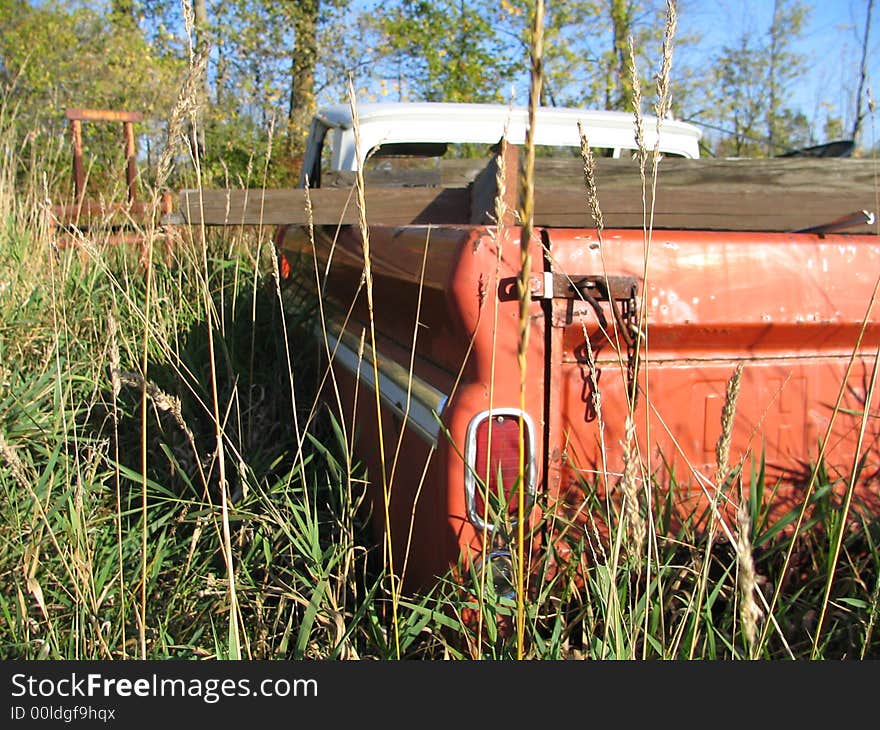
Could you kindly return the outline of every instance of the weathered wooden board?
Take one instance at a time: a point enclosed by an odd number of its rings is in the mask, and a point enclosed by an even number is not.
[[[814,159],[792,158],[750,159],[706,159],[694,160],[666,158],[660,160],[653,209],[653,227],[718,230],[794,231],[822,224],[861,210],[877,212],[877,170],[874,161],[863,159]],[[547,226],[573,227],[593,225],[588,208],[581,160],[540,159],[536,160],[536,223]],[[598,200],[606,227],[640,227],[648,220],[642,211],[643,187],[638,163],[634,159],[599,159],[595,161]],[[652,181],[650,158],[646,172],[646,200],[650,209]],[[846,230],[862,232],[877,232],[864,224]]]
[[[874,191],[880,180],[880,169],[874,160],[851,158],[813,158],[723,159],[704,158],[696,160],[677,158],[662,158],[659,163],[657,185],[661,188],[696,188],[706,186],[720,186],[732,192],[743,192],[770,187],[779,188],[778,193],[795,190],[822,191]],[[536,187],[547,186],[556,188],[583,185],[583,165],[580,159],[536,158]],[[595,163],[598,188],[641,187],[638,161],[630,159],[596,158]],[[649,156],[646,172],[649,184],[651,179],[651,160]]]
[[[793,231],[819,225],[861,210],[878,211],[875,164],[872,160],[846,159],[689,160],[661,159],[653,211],[653,227],[717,230]],[[181,191],[180,211],[187,223],[213,225],[304,225],[310,222],[306,197],[310,200],[314,225],[350,225],[359,222],[350,176],[336,174],[331,183],[347,187],[323,187],[307,192],[302,189]],[[373,225],[490,223],[493,219],[496,186],[494,161],[490,161],[467,187],[462,182],[474,172],[473,161],[455,161],[457,186],[415,185],[418,175],[409,177],[405,187],[389,185],[381,174],[368,179],[366,194],[367,221]],[[536,166],[535,225],[562,227],[592,227],[580,159],[538,159]],[[597,195],[607,229],[640,227],[644,224],[642,182],[637,163],[631,159],[596,159]],[[514,207],[519,192],[516,175],[507,174],[507,203]],[[876,226],[859,225],[846,230],[876,234]],[[650,202],[650,167],[647,182]]]
[[[353,189],[340,189],[321,188],[311,191],[292,189],[209,190],[185,190],[181,192],[180,211],[185,223],[196,225],[306,225],[311,221],[307,204],[311,204],[311,220],[316,225],[355,225],[359,220],[356,199]],[[469,221],[470,195],[468,188],[395,188],[376,187],[367,189],[365,197],[369,224],[402,225],[424,223],[465,223]]]
[[[771,186],[758,186],[747,192],[730,190],[724,187],[671,188],[660,185],[653,206],[653,228],[746,231],[796,231],[826,223],[856,211],[875,209],[873,195],[869,192],[860,196],[836,191],[826,192],[820,195],[813,191],[781,191]],[[535,225],[553,227],[592,227],[586,193],[572,188],[538,188],[535,193]],[[647,223],[651,208],[649,196],[647,213],[643,213],[641,190],[599,187],[597,194],[605,228],[639,228]],[[863,225],[845,230],[867,233],[876,232],[875,228]]]
[[[424,165],[409,165],[392,158],[364,172],[366,186],[412,187],[417,186],[446,187],[467,187],[486,166],[491,158],[454,158],[434,160]],[[321,180],[321,188],[354,186],[356,173],[348,171],[323,173]]]

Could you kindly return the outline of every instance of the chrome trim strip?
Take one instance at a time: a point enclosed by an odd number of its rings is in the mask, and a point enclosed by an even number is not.
[[[528,437],[529,451],[526,455],[526,516],[534,504],[536,476],[536,446],[534,422],[528,414],[517,408],[496,408],[480,412],[472,418],[468,426],[465,447],[465,473],[464,480],[468,515],[469,519],[478,529],[493,532],[494,526],[485,524],[476,507],[476,471],[474,462],[476,457],[476,432],[481,422],[489,418],[503,416],[518,418],[522,417]],[[511,523],[516,525],[516,519]]]
[[[379,391],[380,399],[423,439],[433,446],[437,445],[441,427],[440,419],[449,397],[422,379],[410,374],[408,369],[380,353],[378,357]],[[359,356],[360,340],[350,332],[343,331],[337,323],[327,322],[327,336],[333,362],[340,364],[350,373],[357,376],[365,385],[374,390],[374,379],[372,347],[366,341],[363,346],[363,355]],[[409,409],[407,414],[407,396],[409,392]]]

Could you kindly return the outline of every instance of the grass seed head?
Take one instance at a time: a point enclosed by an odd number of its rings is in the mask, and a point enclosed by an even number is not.
[[[726,389],[725,401],[722,409],[721,420],[721,431],[716,446],[716,480],[719,486],[723,483],[730,473],[729,457],[735,411],[740,389],[743,366],[741,362],[736,368],[728,382]]]
[[[737,517],[737,537],[736,552],[738,564],[738,581],[742,629],[748,643],[751,658],[755,658],[758,629],[758,625],[763,615],[755,600],[755,594],[758,588],[750,535],[751,524],[746,501],[743,500],[738,508]]]

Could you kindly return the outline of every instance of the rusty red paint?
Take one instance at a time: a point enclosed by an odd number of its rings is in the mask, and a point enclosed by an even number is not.
[[[840,492],[860,455],[865,465],[856,489],[855,512],[880,514],[878,483],[880,426],[875,399],[866,404],[872,359],[880,342],[880,326],[869,306],[880,267],[880,245],[876,236],[656,231],[650,243],[646,268],[644,234],[635,230],[605,230],[603,244],[589,230],[537,230],[531,243],[534,262],[546,261],[547,273],[572,278],[591,276],[629,277],[638,287],[635,316],[642,333],[638,379],[641,394],[634,415],[640,458],[654,477],[657,498],[673,485],[674,522],[705,518],[714,504],[718,520],[730,516],[739,499],[735,489],[719,493],[715,473],[715,450],[727,382],[739,362],[744,366],[730,452],[730,463],[749,466],[763,457],[768,471],[767,510],[771,521],[803,502],[819,441],[827,438],[824,461]],[[383,408],[382,421],[386,443],[402,443],[401,452],[386,465],[392,477],[391,531],[396,555],[406,555],[406,584],[423,586],[463,557],[477,559],[488,546],[467,516],[463,454],[468,427],[476,413],[519,406],[517,273],[520,259],[519,230],[464,226],[373,228],[371,235],[379,349],[393,360],[408,364],[414,347],[413,374],[449,395],[442,413],[443,435],[431,447]],[[608,301],[603,301],[605,332],[593,304],[571,295],[531,302],[526,409],[538,425],[536,460],[541,501],[568,530],[609,531],[588,508],[588,498],[617,500],[627,410],[626,339],[614,334],[619,323]],[[328,300],[345,312],[353,304],[351,330],[362,333],[370,318],[359,285],[363,263],[361,242],[355,230],[342,229],[325,288]],[[373,398],[354,395],[366,386],[337,366],[345,420],[359,424],[361,450],[372,474],[378,474],[376,413]],[[377,535],[384,529],[376,484],[370,490]],[[336,231],[318,233],[317,250],[324,262]],[[279,240],[287,250],[303,250],[303,240],[292,234]],[[869,411],[866,436],[857,452],[858,430],[865,408]],[[601,422],[593,398],[596,384],[601,394]],[[543,514],[535,508],[528,523],[534,526]],[[413,317],[421,299],[419,328]]]

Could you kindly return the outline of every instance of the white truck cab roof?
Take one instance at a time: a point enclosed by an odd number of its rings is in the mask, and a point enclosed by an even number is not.
[[[499,142],[506,129],[508,143],[524,145],[528,114],[528,107],[497,104],[418,102],[357,104],[361,159],[356,154],[352,112],[348,103],[322,108],[313,119],[303,167],[304,171],[315,171],[323,156],[325,169],[336,171],[357,171],[367,156],[387,145],[414,145],[435,143],[492,145]],[[580,147],[578,121],[582,125],[592,148],[605,150],[609,156],[619,157],[623,151],[636,150],[634,115],[626,112],[548,107],[541,107],[536,111],[535,143],[542,146],[563,147]],[[660,125],[659,148],[663,154],[691,158],[699,157],[700,130],[691,124],[665,118]],[[644,116],[645,146],[652,151],[657,140],[656,117]]]

